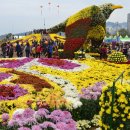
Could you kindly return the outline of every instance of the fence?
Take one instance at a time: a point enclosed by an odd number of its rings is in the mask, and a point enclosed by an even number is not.
[[[110,130],[114,130],[112,129],[113,115],[113,109],[114,105],[115,93],[115,87],[116,83],[120,78],[121,80],[121,85],[123,82],[123,76],[125,72],[124,70],[119,76],[113,83],[112,90],[112,100],[111,113],[111,117],[110,126]]]

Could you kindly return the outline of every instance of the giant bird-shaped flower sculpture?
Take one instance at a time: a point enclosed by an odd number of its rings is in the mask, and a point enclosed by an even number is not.
[[[60,31],[65,31],[66,37],[66,41],[64,45],[64,55],[66,58],[73,57],[75,51],[79,50],[86,41],[91,40],[91,43],[94,48],[98,48],[102,42],[105,36],[106,32],[106,21],[114,10],[117,9],[122,8],[122,6],[118,5],[114,5],[110,3],[108,4],[106,4],[99,6],[94,5],[83,9],[70,17],[64,22],[57,25],[49,29],[48,28],[49,33],[56,33]]]

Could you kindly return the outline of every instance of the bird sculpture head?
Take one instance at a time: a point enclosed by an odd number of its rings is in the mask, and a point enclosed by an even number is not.
[[[109,3],[107,4],[106,4],[99,6],[100,10],[104,16],[106,20],[110,17],[111,14],[114,10],[123,8],[124,7],[120,5],[116,5]]]

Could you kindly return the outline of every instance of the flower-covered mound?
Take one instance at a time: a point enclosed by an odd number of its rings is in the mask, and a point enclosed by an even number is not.
[[[125,55],[124,56],[122,52],[113,52],[113,53],[109,55],[107,60],[111,62],[118,63],[126,63],[127,61],[127,59]]]
[[[27,40],[31,46],[33,40],[39,41],[37,42],[39,43],[41,39],[41,34],[29,34],[31,35],[24,36],[21,38],[20,38],[10,41],[11,43],[16,44],[17,40],[18,41],[21,43],[22,43],[26,44]]]

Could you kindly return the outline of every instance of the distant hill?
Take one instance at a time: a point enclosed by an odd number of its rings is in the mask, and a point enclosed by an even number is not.
[[[31,33],[30,31],[21,33],[12,34],[15,36],[23,36],[27,35]],[[5,39],[8,34],[3,34],[5,35],[1,35],[0,38],[1,39]]]
[[[106,26],[107,24],[107,27],[113,27],[114,28],[118,26],[120,28],[128,29],[127,28],[127,22],[120,23],[116,22],[117,23],[111,22],[107,22]]]
[[[16,36],[23,36],[27,35],[31,33],[31,31],[27,31],[29,32],[26,32],[14,34]]]
[[[5,35],[1,35],[0,38],[1,39],[7,38],[6,37],[7,34],[3,34]]]

